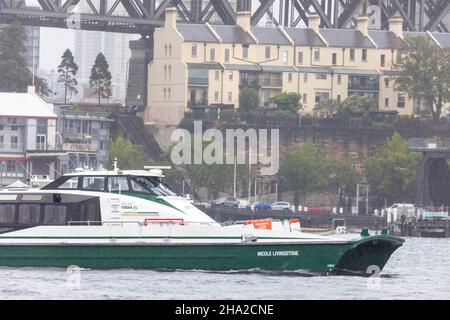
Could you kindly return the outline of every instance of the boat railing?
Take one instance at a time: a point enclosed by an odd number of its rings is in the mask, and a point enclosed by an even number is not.
[[[68,225],[70,226],[81,225],[89,225],[87,226],[94,225],[102,225],[102,221],[92,221],[88,220],[86,221],[68,221]]]

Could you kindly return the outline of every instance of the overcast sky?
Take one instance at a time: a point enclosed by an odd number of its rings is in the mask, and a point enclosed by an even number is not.
[[[65,49],[69,48],[74,52],[74,31],[69,29],[41,28],[40,53],[40,58],[39,67],[47,70],[56,69],[61,59],[61,57]]]

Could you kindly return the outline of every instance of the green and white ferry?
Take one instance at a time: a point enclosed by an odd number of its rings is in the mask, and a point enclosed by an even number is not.
[[[162,169],[138,170],[121,170],[116,168],[111,171],[81,171],[64,175],[40,189],[15,190],[7,189],[0,192],[0,266],[66,267],[74,265],[84,268],[101,269],[127,268],[144,269],[256,270],[303,270],[323,272],[346,271],[366,273],[369,267],[377,266],[381,270],[393,252],[402,245],[404,240],[382,232],[376,235],[362,235],[352,239],[335,236],[324,236],[301,232],[299,221],[255,221],[220,224],[191,204],[188,200],[174,192],[164,183]]]

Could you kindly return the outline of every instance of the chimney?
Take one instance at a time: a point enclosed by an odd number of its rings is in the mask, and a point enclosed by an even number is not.
[[[389,19],[389,31],[393,32],[397,37],[402,38],[403,38],[403,18],[399,16],[395,16],[390,18]]]
[[[320,20],[321,20],[319,15],[315,14],[313,14],[308,16],[308,27],[314,31],[315,33],[319,33]]]
[[[170,7],[165,10],[165,27],[170,27],[174,28],[176,27],[177,15],[177,9],[174,7]]]
[[[368,22],[369,18],[366,16],[359,16],[357,19],[356,30],[362,33],[365,37],[368,36]]]
[[[236,15],[236,24],[242,28],[245,32],[250,32],[251,24],[251,12],[249,11],[238,11]]]

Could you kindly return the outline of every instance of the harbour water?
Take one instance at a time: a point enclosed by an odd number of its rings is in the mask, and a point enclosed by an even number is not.
[[[314,275],[303,272],[276,273],[264,272],[225,272],[179,271],[117,270],[83,270],[79,272],[58,268],[18,268],[0,267],[0,299],[163,299],[167,300],[174,299],[272,299],[276,300],[311,299],[450,299],[450,239],[406,238],[405,245],[395,252],[379,276],[365,277],[358,276]]]

